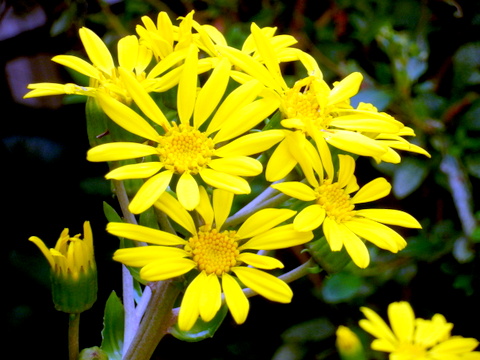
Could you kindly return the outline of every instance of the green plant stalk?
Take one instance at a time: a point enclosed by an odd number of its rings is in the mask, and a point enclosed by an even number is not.
[[[68,338],[69,360],[78,360],[79,356],[79,333],[80,313],[73,313],[69,315]]]

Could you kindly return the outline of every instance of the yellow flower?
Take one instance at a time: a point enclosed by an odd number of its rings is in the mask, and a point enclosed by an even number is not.
[[[289,286],[278,278],[264,271],[283,267],[282,263],[273,257],[257,254],[251,251],[280,249],[302,244],[312,239],[312,232],[296,232],[291,224],[279,225],[294,215],[295,211],[287,209],[263,209],[250,216],[237,230],[226,230],[222,228],[231,210],[234,195],[230,192],[218,189],[214,190],[211,203],[205,189],[201,187],[201,201],[196,209],[202,220],[202,226],[195,225],[192,215],[184,209],[173,196],[166,191],[154,205],[165,213],[189,233],[185,239],[163,231],[126,223],[109,223],[106,230],[114,235],[152,244],[148,246],[120,249],[115,252],[114,259],[129,266],[140,267],[140,276],[147,281],[161,281],[185,274],[195,269],[196,276],[187,288],[181,304],[178,321],[180,329],[189,330],[200,316],[205,321],[211,321],[221,306],[223,290],[226,303],[233,317],[238,324],[243,323],[248,315],[249,303],[242,289],[241,283],[270,300],[282,303],[290,302],[293,294]]]
[[[90,84],[86,87],[75,84],[38,83],[28,85],[28,88],[33,90],[24,96],[25,98],[43,96],[66,94],[76,94],[88,96],[96,96],[98,87],[107,92],[111,95],[123,101],[128,102],[126,98],[126,92],[120,78],[112,56],[103,40],[90,29],[84,27],[79,30],[80,37],[91,63],[88,62],[79,57],[71,55],[59,55],[52,58],[53,61],[70,68],[90,78]],[[133,35],[122,37],[118,42],[118,61],[119,65],[133,74],[140,80],[144,80],[146,76],[145,71],[152,58],[152,52],[139,42],[137,37]]]
[[[390,360],[459,360],[463,359],[474,360],[480,359],[480,352],[473,350],[480,344],[476,339],[450,335],[454,324],[447,322],[444,316],[436,313],[431,320],[415,318],[414,311],[408,302],[403,301],[391,303],[388,307],[389,327],[377,313],[366,307],[360,308],[366,318],[359,321],[361,327],[376,338],[371,345],[373,350],[386,352],[390,353]]]
[[[186,209],[193,210],[199,204],[199,192],[196,175],[211,186],[231,191],[237,194],[246,194],[250,192],[250,185],[243,177],[256,176],[262,172],[261,162],[247,156],[260,153],[274,145],[283,138],[283,133],[279,131],[258,132],[241,136],[256,126],[274,111],[278,104],[274,98],[268,97],[256,99],[264,89],[258,81],[251,81],[235,89],[222,101],[228,83],[231,65],[227,59],[221,59],[218,65],[201,89],[197,90],[197,48],[191,44],[178,87],[177,106],[179,121],[170,123],[160,109],[135,78],[121,68],[119,70],[134,100],[139,107],[154,123],[160,127],[160,131],[153,127],[141,116],[125,105],[108,96],[99,95],[98,99],[102,108],[111,119],[127,130],[151,141],[145,144],[122,142],[104,144],[88,150],[87,158],[91,161],[111,161],[140,158],[153,155],[152,161],[141,161],[135,164],[122,166],[113,170],[105,176],[109,179],[148,179],[142,186],[129,205],[129,209],[134,213],[140,213],[149,208],[168,187],[173,176],[178,176],[176,190],[179,200]],[[209,118],[208,126],[204,126]]]
[[[243,84],[251,78],[256,78],[268,88],[274,90],[280,100],[280,110],[283,116],[282,125],[286,128],[301,132],[304,136],[315,140],[319,148],[323,148],[325,143],[342,150],[358,155],[372,157],[379,161],[398,163],[401,157],[391,148],[420,153],[429,156],[426,151],[402,138],[406,135],[415,136],[413,130],[409,128],[406,132],[403,124],[387,114],[379,111],[370,104],[361,104],[355,109],[350,104],[350,100],[358,91],[363,78],[361,74],[357,72],[351,74],[331,88],[325,81],[316,61],[309,55],[297,49],[288,48],[287,57],[290,61],[299,60],[310,74],[289,87],[283,78],[279,64],[280,55],[256,25],[252,24],[252,36],[256,45],[258,57],[255,58],[233,48],[221,47],[221,51],[237,67],[245,73],[235,72],[231,77]],[[282,158],[281,162],[269,162],[267,169],[267,180],[272,181],[280,180],[282,175],[291,171],[296,164],[295,153],[303,151],[300,147],[286,148],[280,149],[281,155],[274,152],[272,156]]]
[[[325,177],[323,170],[306,174],[309,185],[302,182],[288,181],[272,184],[272,187],[292,197],[306,202],[307,206],[301,210],[294,220],[294,229],[301,231],[311,231],[321,226],[326,239],[332,251],[340,251],[344,245],[348,253],[356,265],[362,268],[367,267],[370,261],[369,253],[363,239],[368,240],[380,248],[396,253],[406,246],[406,242],[402,236],[384,224],[401,226],[411,228],[421,228],[420,224],[410,215],[402,211],[390,209],[355,209],[355,205],[377,200],[390,194],[391,186],[384,178],[378,178],[368,183],[359,189],[354,173],[355,165],[354,159],[348,155],[339,155],[339,164],[338,177],[334,177],[333,167],[325,167]],[[320,164],[318,156],[312,163]],[[355,195],[350,195],[356,191]]]
[[[44,242],[40,238],[33,236],[29,238],[41,251],[49,263],[51,270],[52,294],[56,309],[62,311],[69,313],[79,313],[91,307],[95,301],[97,294],[97,271],[94,257],[93,238],[90,224],[87,220],[83,225],[84,231],[84,240],[80,239],[80,234],[70,237],[68,227],[63,230],[54,248],[48,249]]]

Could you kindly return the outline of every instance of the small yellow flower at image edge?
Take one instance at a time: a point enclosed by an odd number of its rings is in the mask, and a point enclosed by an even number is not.
[[[36,236],[32,236],[28,239],[33,242],[40,250],[44,255],[50,265],[50,269],[53,301],[57,310],[69,313],[80,313],[90,308],[96,300],[97,296],[97,270],[94,257],[93,238],[91,227],[89,222],[85,221],[83,226],[84,234],[83,241],[80,234],[70,237],[68,227],[63,230],[54,248],[49,249],[41,239]]]
[[[185,239],[167,232],[133,224],[112,222],[107,225],[107,231],[113,235],[147,243],[152,245],[117,250],[114,254],[114,259],[128,266],[141,268],[140,277],[147,281],[159,281],[174,278],[194,270],[198,273],[186,290],[181,303],[178,320],[179,329],[186,331],[192,328],[199,316],[203,321],[210,322],[220,309],[223,291],[226,303],[235,321],[239,324],[245,322],[249,309],[249,303],[239,282],[269,300],[282,303],[289,303],[293,295],[292,291],[287,284],[273,275],[263,271],[284,268],[280,261],[272,257],[258,254],[251,251],[266,250],[275,250],[303,244],[313,239],[313,232],[295,232],[292,224],[280,225],[285,221],[295,215],[295,211],[288,209],[263,209],[253,214],[236,230],[223,230],[223,226],[231,209],[234,193],[219,189],[214,190],[211,203],[205,188],[200,187],[201,198],[200,203],[196,210],[205,223],[201,227],[196,226],[192,217],[171,193],[165,192],[155,204],[155,207],[164,212],[192,235]]]
[[[436,313],[430,320],[416,318],[410,302],[401,301],[388,304],[388,315],[390,326],[374,311],[367,307],[360,308],[366,318],[358,321],[361,328],[375,337],[371,345],[372,350],[390,353],[390,359],[415,360],[438,360],[442,359],[449,360],[480,360],[480,352],[475,350],[480,342],[473,338],[451,335],[453,324],[447,322],[444,316]]]

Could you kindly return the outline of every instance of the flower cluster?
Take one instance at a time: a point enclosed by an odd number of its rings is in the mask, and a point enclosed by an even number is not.
[[[135,34],[118,39],[117,62],[99,36],[87,28],[80,29],[80,36],[90,62],[75,56],[58,55],[52,60],[88,76],[89,85],[43,83],[30,85],[27,97],[63,94],[86,95],[111,122],[97,136],[111,132],[111,140],[92,147],[87,154],[88,161],[109,163],[106,179],[136,183],[126,208],[136,216],[152,210],[169,225],[162,228],[129,222],[110,222],[107,227],[108,233],[137,242],[139,246],[121,248],[115,252],[114,259],[128,266],[140,268],[140,278],[147,282],[183,277],[188,283],[181,302],[178,323],[181,330],[190,330],[199,317],[207,323],[216,315],[224,300],[237,324],[246,321],[249,305],[244,290],[248,288],[270,300],[285,303],[291,300],[292,292],[288,284],[268,271],[283,268],[283,264],[268,252],[304,244],[324,236],[332,251],[340,251],[344,246],[356,265],[364,269],[371,262],[365,239],[381,248],[396,253],[406,246],[406,239],[386,225],[420,228],[420,224],[410,215],[398,210],[356,208],[361,204],[388,196],[391,186],[385,178],[377,178],[360,188],[355,177],[355,157],[366,156],[378,162],[398,163],[401,159],[398,150],[428,155],[422,148],[409,142],[405,137],[414,136],[414,131],[390,115],[379,111],[371,104],[350,105],[350,100],[359,90],[362,80],[361,73],[353,73],[331,86],[324,80],[319,66],[309,54],[294,47],[296,40],[290,35],[277,35],[275,28],[251,25],[251,32],[239,49],[230,46],[222,33],[212,26],[196,23],[193,11],[180,19],[176,26],[165,13],[161,12],[156,22],[144,16]],[[305,75],[289,85],[282,72],[284,62],[295,62]],[[253,182],[265,185],[261,190],[254,189]],[[113,125],[121,129],[114,134]]]

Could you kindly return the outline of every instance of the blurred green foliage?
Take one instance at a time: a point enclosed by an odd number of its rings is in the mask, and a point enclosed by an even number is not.
[[[357,162],[358,181],[363,184],[378,176],[386,176],[393,184],[392,194],[378,207],[401,209],[414,215],[423,225],[422,231],[404,231],[409,246],[397,255],[371,248],[372,264],[364,271],[349,265],[335,273],[320,272],[293,285],[296,294],[292,306],[273,307],[282,312],[275,321],[253,310],[270,308],[260,300],[252,300],[252,312],[243,331],[235,333],[238,338],[227,338],[221,334],[231,324],[225,323],[213,339],[205,341],[205,345],[182,344],[174,339],[168,339],[158,349],[161,359],[181,358],[193,350],[199,359],[338,359],[334,346],[334,329],[339,325],[349,325],[355,330],[360,317],[359,306],[369,306],[383,314],[391,301],[409,300],[419,317],[429,318],[438,311],[455,324],[453,333],[479,338],[480,304],[480,238],[479,217],[480,151],[480,2],[445,0],[336,0],[327,1],[221,0],[144,1],[126,0],[108,3],[102,1],[66,0],[51,27],[51,37],[76,32],[81,25],[94,29],[111,47],[121,35],[132,34],[142,15],[156,18],[158,11],[167,11],[173,20],[194,9],[197,22],[213,24],[222,30],[230,44],[237,47],[249,33],[249,24],[253,21],[262,26],[277,26],[279,33],[291,34],[298,39],[298,46],[316,58],[330,84],[353,71],[360,71],[365,79],[361,91],[353,100],[357,102],[369,102],[416,130],[415,143],[429,150],[431,158],[404,153],[400,165],[378,164],[364,160]],[[243,344],[241,336],[251,337],[244,341],[261,344],[262,331],[282,332],[263,351]],[[302,76],[294,66],[285,65],[285,74],[290,80]],[[287,264],[303,255],[293,253],[283,255]],[[370,353],[368,359],[385,359],[384,354]],[[205,353],[211,346],[221,346],[224,350]],[[363,336],[367,350],[370,338]],[[98,190],[96,180],[92,179],[90,183]],[[261,326],[255,322],[271,321]]]

